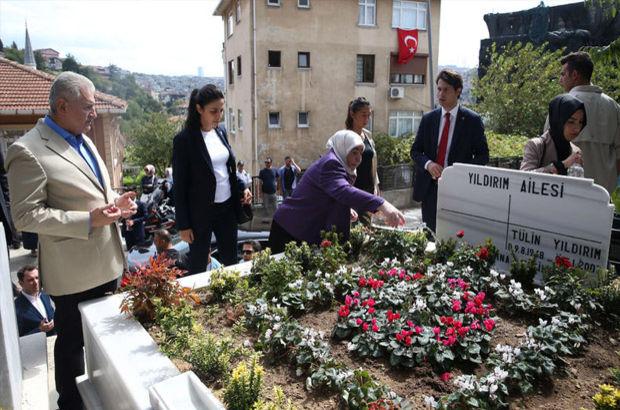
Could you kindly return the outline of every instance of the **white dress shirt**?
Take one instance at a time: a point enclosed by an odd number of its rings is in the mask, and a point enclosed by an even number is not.
[[[43,318],[47,320],[47,313],[44,305],[40,297],[40,292],[35,296],[30,295],[22,291],[22,293],[37,310],[43,317]]]
[[[217,203],[222,203],[226,201],[231,197],[231,193],[227,163],[229,156],[229,152],[214,129],[207,132],[202,131],[203,136],[207,150],[211,159],[216,180],[216,186],[214,202]]]
[[[441,114],[439,130],[437,137],[437,144],[438,150],[441,140],[441,136],[443,132],[445,121],[446,113],[450,113],[450,127],[448,133],[448,142],[447,146],[445,159],[444,164],[438,164],[445,168],[448,164],[448,160],[451,144],[456,122],[458,111],[460,104],[457,103],[455,107],[449,111],[442,107]],[[428,166],[432,161],[430,160],[425,163],[424,169],[428,170]]]

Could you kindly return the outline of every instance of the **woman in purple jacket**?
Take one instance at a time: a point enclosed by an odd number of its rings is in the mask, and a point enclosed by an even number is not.
[[[341,130],[331,137],[332,147],[326,154],[307,169],[292,195],[281,204],[274,215],[269,239],[272,253],[282,252],[289,241],[305,241],[311,244],[320,244],[320,231],[328,231],[335,227],[337,232],[343,234],[345,240],[349,238],[351,220],[357,218],[357,212],[375,212],[380,211],[384,214],[389,225],[396,226],[404,224],[404,215],[387,201],[382,198],[353,187],[356,176],[356,168],[360,163],[365,144],[358,134],[350,130]]]

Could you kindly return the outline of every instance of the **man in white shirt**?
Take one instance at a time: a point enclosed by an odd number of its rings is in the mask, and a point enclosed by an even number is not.
[[[245,188],[249,188],[251,189],[252,182],[252,178],[244,168],[244,162],[242,161],[238,161],[237,166],[237,173],[236,171],[237,178],[243,181],[245,185]]]
[[[416,166],[415,173],[413,199],[422,203],[422,218],[428,228],[435,232],[436,225],[437,190],[437,181],[441,176],[444,169],[456,162],[483,165],[487,165],[489,158],[489,152],[483,125],[480,115],[460,105],[459,100],[463,87],[462,77],[457,73],[451,70],[442,70],[438,75],[436,81],[437,97],[440,107],[424,115],[420,123],[410,154]]]
[[[581,149],[585,178],[593,178],[596,183],[602,186],[611,194],[617,186],[617,179],[620,172],[620,106],[599,87],[591,84],[591,78],[594,66],[589,54],[585,52],[574,52],[563,57],[560,61],[562,68],[559,82],[568,93],[582,101],[586,107],[587,124],[578,136],[572,142]]]
[[[49,296],[40,290],[39,271],[34,265],[26,265],[20,269],[17,273],[19,283],[22,288],[20,295],[15,300],[15,307],[19,332],[20,336],[32,334],[40,332],[44,332],[49,336],[54,334],[54,310]]]

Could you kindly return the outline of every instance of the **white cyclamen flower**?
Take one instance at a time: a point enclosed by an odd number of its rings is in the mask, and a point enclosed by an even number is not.
[[[425,396],[424,401],[425,405],[432,408],[436,408],[438,403],[436,401],[433,396]]]

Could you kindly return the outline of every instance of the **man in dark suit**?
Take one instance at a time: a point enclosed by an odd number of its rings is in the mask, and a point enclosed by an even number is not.
[[[15,308],[17,319],[19,334],[21,336],[28,335],[40,332],[44,332],[49,336],[55,334],[54,327],[54,309],[51,304],[50,297],[40,289],[39,273],[37,268],[32,265],[26,265],[17,272],[18,281],[23,290],[15,300]]]
[[[463,85],[462,77],[456,72],[449,70],[442,70],[437,77],[436,81],[437,89],[437,97],[440,107],[424,115],[419,126],[416,137],[411,149],[411,157],[414,161],[416,166],[416,173],[414,185],[413,199],[422,203],[422,217],[428,228],[434,231],[436,227],[437,197],[437,180],[442,174],[444,168],[457,162],[484,165],[488,163],[489,157],[488,147],[481,118],[478,114],[460,105],[458,100],[462,91]]]

